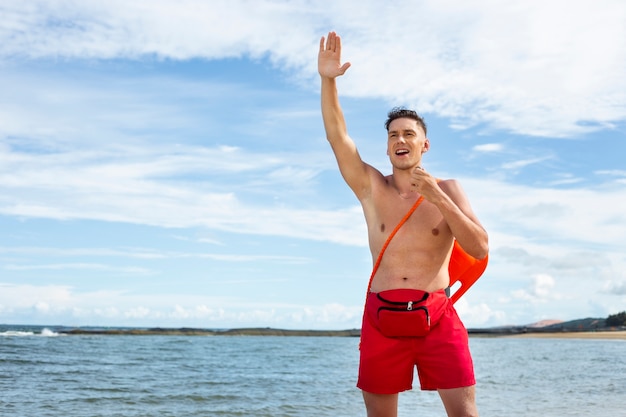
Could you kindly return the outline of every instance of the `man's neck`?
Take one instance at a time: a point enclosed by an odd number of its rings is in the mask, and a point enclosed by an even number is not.
[[[400,170],[394,170],[390,177],[390,184],[394,187],[397,192],[402,198],[407,199],[414,197],[415,195],[411,188],[410,177],[410,171]]]

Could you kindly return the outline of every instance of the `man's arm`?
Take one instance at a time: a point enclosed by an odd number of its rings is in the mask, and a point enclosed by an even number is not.
[[[488,242],[488,234],[473,211],[468,199],[459,183],[454,180],[450,180],[439,182],[433,177],[422,169],[416,169],[412,172],[411,179],[413,189],[423,195],[425,199],[438,207],[456,240],[467,253],[477,259],[482,259],[486,257],[489,249]]]
[[[323,121],[327,137],[337,160],[341,174],[346,182],[358,198],[362,199],[369,191],[368,165],[363,162],[353,140],[349,137],[345,120],[339,101],[336,83],[336,78],[344,74],[350,66],[349,62],[341,64],[341,39],[336,33],[330,32],[327,39],[321,38],[318,59],[318,69],[321,79],[321,104]]]

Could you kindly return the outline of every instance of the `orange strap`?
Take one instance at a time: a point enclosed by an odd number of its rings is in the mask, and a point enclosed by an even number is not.
[[[375,263],[368,285],[367,289],[367,293],[371,292],[370,291],[373,279],[380,265],[383,255],[389,244],[392,239],[400,228],[409,218],[423,201],[424,197],[420,196],[413,206],[411,208],[390,234],[387,239],[382,248]]]

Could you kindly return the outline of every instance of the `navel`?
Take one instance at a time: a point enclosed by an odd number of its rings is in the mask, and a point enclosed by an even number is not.
[[[384,233],[385,229],[385,225],[383,222],[380,227],[381,234],[382,233]]]
[[[440,233],[439,232],[438,228],[433,228],[431,232],[432,234],[432,235],[436,236]]]

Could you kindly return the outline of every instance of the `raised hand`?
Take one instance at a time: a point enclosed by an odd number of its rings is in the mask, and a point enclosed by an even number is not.
[[[326,40],[323,36],[320,41],[320,47],[318,57],[318,71],[321,77],[331,78],[335,78],[344,74],[351,64],[348,62],[341,64],[341,38],[334,32],[329,32],[327,39]]]

